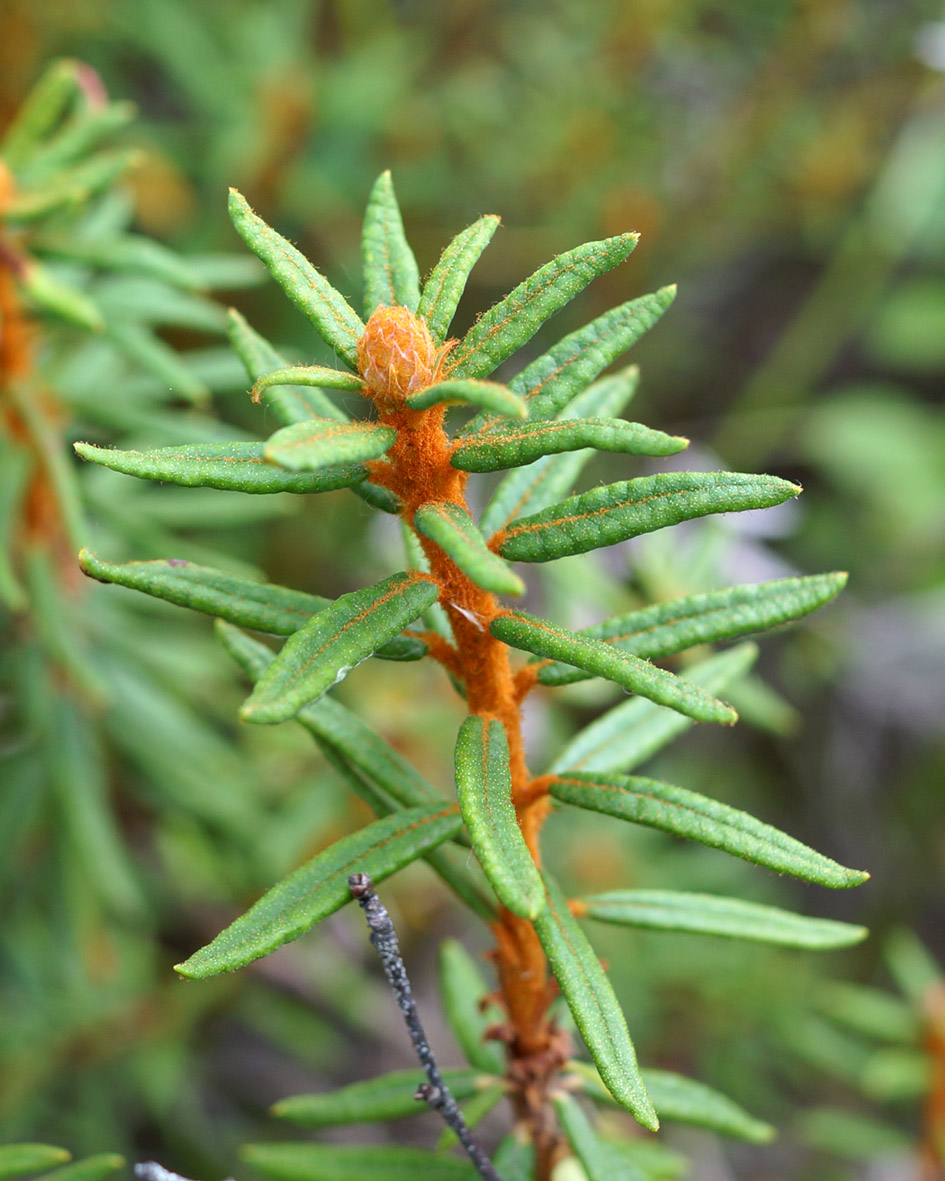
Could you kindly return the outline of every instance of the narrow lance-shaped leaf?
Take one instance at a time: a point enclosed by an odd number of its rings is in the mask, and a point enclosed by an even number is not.
[[[767,905],[714,895],[658,890],[620,890],[582,897],[571,905],[577,915],[619,925],[657,930],[703,934],[817,950],[826,950],[850,946],[862,941],[869,934],[865,927],[833,920],[812,918]]]
[[[371,778],[383,791],[388,802],[395,807],[411,807],[440,799],[439,795],[414,767],[351,711],[331,697],[324,697],[300,709],[295,719],[319,740],[332,748],[353,766]],[[217,625],[217,636],[230,655],[253,681],[257,681],[274,661],[276,655],[271,649],[223,622]]]
[[[868,879],[868,873],[846,868],[772,827],[741,811],[696,793],[655,780],[630,776],[566,773],[552,779],[549,785],[550,795],[562,802],[596,811],[693,840],[779,872],[832,888],[853,887]]]
[[[643,1082],[625,1019],[604,970],[556,884],[544,873],[546,889],[546,908],[535,921],[536,930],[573,1017],[605,1083],[614,1098],[645,1127],[656,1131],[659,1122]]]
[[[288,385],[319,388],[324,387],[352,391],[359,390],[363,383],[357,374],[318,365],[297,365],[282,367],[259,377],[255,382],[252,396],[254,401],[259,401],[263,391],[273,386]]]
[[[18,189],[4,208],[5,222],[33,222],[61,208],[82,205],[109,188],[142,157],[135,148],[98,153],[86,160],[60,172],[55,179],[37,185]]]
[[[509,388],[526,399],[531,421],[552,418],[577,397],[611,364],[615,361],[658,321],[675,297],[676,289],[672,286],[628,302],[603,314],[565,337],[549,350],[537,358],[511,380]],[[461,435],[469,437],[504,425],[487,415],[479,415],[464,428]],[[600,409],[594,408],[593,413],[602,413]]]
[[[530,340],[547,319],[564,306],[595,278],[616,266],[628,256],[638,241],[638,235],[629,233],[601,241],[587,243],[557,257],[539,269],[481,317],[451,354],[450,373],[457,377],[484,377],[491,373],[511,354]]]
[[[318,389],[305,389],[298,387],[267,387],[262,390],[265,403],[285,426],[314,417],[327,417],[347,422],[349,416]],[[228,312],[228,335],[231,343],[247,370],[249,378],[255,382],[275,369],[286,369],[286,360],[232,307]]]
[[[500,383],[468,379],[458,379],[439,382],[407,396],[406,403],[411,410],[422,410],[438,404],[457,403],[486,408],[499,415],[525,418],[528,412],[524,400]]]
[[[735,711],[700,687],[633,655],[614,648],[601,641],[584,639],[580,635],[554,627],[545,621],[523,613],[510,613],[492,620],[490,631],[501,641],[539,656],[566,661],[593,675],[603,676],[650,700],[678,711],[701,722],[732,724],[738,719]]]
[[[0,153],[10,169],[18,171],[40,142],[55,126],[78,91],[78,75],[89,68],[72,59],[65,58],[52,63],[33,86],[0,140]]]
[[[242,967],[306,933],[314,924],[343,907],[351,898],[347,877],[356,872],[366,873],[377,883],[459,832],[461,821],[456,806],[440,801],[391,814],[338,841],[272,888],[247,911],[206,946],[174,969],[187,978],[202,979]]]
[[[670,436],[637,423],[602,418],[530,423],[496,430],[461,443],[450,458],[452,466],[465,471],[486,472],[525,465],[544,456],[591,447],[598,450],[625,454],[670,455],[684,449],[689,441],[681,437]]]
[[[0,1146],[0,1178],[11,1177],[23,1174],[38,1172],[70,1160],[70,1153],[65,1149],[40,1143],[23,1142]]]
[[[105,319],[100,308],[89,295],[61,279],[50,269],[31,259],[25,265],[20,276],[23,290],[39,309],[86,330],[97,333],[105,330]]]
[[[563,1091],[554,1095],[554,1103],[564,1134],[582,1165],[587,1181],[646,1181],[647,1174],[611,1152],[608,1145],[599,1139],[579,1104],[571,1095]]]
[[[460,729],[455,752],[456,783],[460,809],[474,849],[496,894],[509,910],[524,918],[535,919],[544,907],[544,887],[540,875],[519,827],[511,796],[511,780],[509,746],[504,729],[498,720],[475,716],[467,717]]]
[[[205,284],[189,264],[170,249],[142,235],[126,234],[104,239],[77,239],[72,233],[60,232],[34,238],[31,245],[33,253],[44,256],[76,262],[113,272],[145,276],[191,291],[201,290]]]
[[[112,1153],[102,1153],[70,1163],[44,1174],[43,1181],[102,1181],[125,1165],[125,1160],[122,1156]]]
[[[287,640],[284,647],[259,681],[240,713],[244,721],[266,724],[281,722],[291,717],[304,705],[318,698],[379,647],[393,638],[437,598],[438,588],[434,582],[415,575],[400,573],[392,576],[380,583],[342,596]]]
[[[103,561],[86,548],[77,555],[84,574],[103,582],[118,584],[259,631],[277,635],[292,635],[314,615],[331,605],[331,600],[267,583],[259,583],[244,577],[177,559],[112,564]]]
[[[448,245],[424,285],[417,310],[418,316],[426,321],[435,340],[442,343],[445,339],[470,272],[483,251],[490,241],[501,219],[495,215],[485,215],[455,237]]]
[[[484,589],[499,594],[520,595],[524,593],[524,584],[505,562],[488,548],[474,521],[463,507],[447,502],[440,501],[422,505],[414,514],[414,526],[418,533],[434,541],[473,582]]]
[[[131,122],[136,114],[135,104],[128,102],[112,102],[95,107],[90,104],[78,110],[48,139],[34,153],[21,174],[26,183],[37,186],[54,178],[59,171],[91,155],[97,147]]]
[[[471,1164],[467,1161],[414,1148],[391,1146],[360,1146],[302,1142],[245,1144],[239,1154],[252,1168],[277,1181],[419,1181],[475,1181],[476,1174]]]
[[[620,616],[581,630],[581,636],[603,640],[622,650],[650,659],[659,659],[703,643],[713,643],[778,626],[800,618],[833,599],[846,584],[847,574],[840,572],[731,587],[716,591],[669,600]],[[547,685],[567,684],[587,678],[587,672],[558,662],[541,667],[538,674],[540,682]]]
[[[484,1035],[489,1026],[500,1019],[501,1013],[495,1004],[486,1004],[486,998],[490,991],[475,961],[458,939],[446,939],[439,946],[440,990],[444,1013],[448,1024],[467,1060],[481,1071],[491,1074],[502,1074],[504,1070],[503,1055],[496,1042],[484,1040]]]
[[[231,188],[229,200],[229,212],[234,226],[244,241],[258,256],[289,297],[311,321],[325,340],[346,362],[353,371],[357,369],[357,342],[364,331],[364,323],[343,297],[297,249],[255,214],[240,193]]]
[[[267,462],[292,471],[322,470],[340,465],[360,464],[381,457],[396,439],[396,430],[378,424],[364,421],[342,423],[332,419],[312,418],[280,429],[266,442],[263,454]]]
[[[691,719],[675,711],[658,706],[641,697],[635,697],[614,707],[576,734],[558,755],[549,769],[552,773],[573,770],[606,772],[630,770],[650,758],[693,724]],[[696,684],[711,693],[722,692],[746,672],[758,657],[758,647],[750,641],[727,651],[716,654],[686,669],[680,679]]]
[[[725,1095],[700,1082],[670,1071],[647,1068],[643,1070],[644,1081],[660,1119],[690,1124],[753,1143],[768,1143],[775,1137],[776,1131],[772,1126],[755,1118]],[[596,1100],[614,1103],[613,1099],[594,1068],[586,1063],[573,1060],[567,1067],[581,1079],[583,1093]]]
[[[480,529],[487,538],[525,511],[534,513],[558,501],[570,492],[578,476],[595,453],[589,449],[550,456],[537,460],[523,468],[513,469],[500,481],[480,518]],[[574,397],[560,414],[558,420],[577,418],[587,415],[615,415],[621,412],[633,396],[637,388],[639,372],[636,366],[631,366],[617,374],[601,379]]]
[[[373,186],[366,210],[362,236],[362,252],[364,287],[364,312],[368,317],[380,306],[404,306],[415,312],[420,298],[419,285],[419,273],[415,257],[406,239],[401,214],[394,190],[390,171],[384,171]]]
[[[415,806],[440,797],[409,763],[350,711],[329,696],[300,709],[294,720],[309,731],[327,760],[358,796],[366,801],[378,816],[385,816],[401,807]],[[495,901],[476,862],[470,859],[465,849],[445,844],[426,851],[422,857],[469,908],[488,921],[493,921],[496,910]],[[273,662],[274,652],[226,623],[217,623],[217,631],[223,645],[252,680],[257,680]],[[461,833],[454,839],[458,844],[466,842],[465,834]],[[501,1063],[494,1070],[501,1071]]]
[[[509,560],[541,562],[609,546],[647,532],[711,514],[771,507],[800,494],[801,488],[777,477],[724,472],[710,473],[679,473],[673,472],[598,487],[514,522],[500,534],[499,552]]]
[[[416,1089],[428,1079],[422,1069],[395,1072],[363,1082],[357,1082],[329,1092],[297,1095],[280,1100],[270,1109],[273,1115],[299,1126],[317,1128],[359,1123],[391,1120],[417,1114],[425,1109],[421,1101],[416,1098]],[[475,1095],[486,1084],[480,1071],[469,1069],[454,1069],[441,1072],[454,1097],[459,1103]]]
[[[206,487],[257,494],[281,492],[302,493],[318,493],[348,487],[366,479],[368,472],[364,465],[354,464],[321,469],[317,472],[292,472],[266,462],[263,454],[265,443],[252,441],[185,445],[145,451],[122,451],[81,443],[73,445],[82,458],[113,470],[145,479],[161,481],[188,487]]]

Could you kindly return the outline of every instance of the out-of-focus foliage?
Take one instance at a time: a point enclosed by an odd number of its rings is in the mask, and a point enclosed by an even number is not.
[[[408,229],[424,270],[455,225],[500,208],[506,221],[470,285],[469,308],[483,308],[547,256],[579,240],[631,228],[644,234],[633,260],[633,291],[679,281],[675,311],[639,349],[646,378],[638,400],[641,416],[672,432],[716,438],[723,461],[791,474],[804,482],[803,523],[783,513],[778,537],[747,530],[700,529],[672,554],[649,542],[612,572],[633,603],[829,565],[851,570],[850,588],[829,619],[789,636],[763,666],[784,696],[758,691],[738,708],[768,725],[713,763],[711,738],[691,736],[658,769],[748,808],[764,799],[780,823],[874,873],[861,904],[839,899],[836,916],[873,925],[915,924],[942,961],[945,806],[943,580],[942,282],[945,247],[945,122],[941,6],[928,0],[716,5],[711,3],[386,2],[93,0],[81,5],[8,0],[0,13],[0,122],[5,123],[51,54],[66,52],[92,62],[114,93],[135,98],[142,114],[133,140],[148,152],[133,177],[139,228],[199,250],[233,246],[223,209],[224,185],[236,184],[354,297],[360,271],[352,252],[363,195],[381,167],[393,167]],[[645,931],[608,949],[621,998],[653,1028],[653,1056],[709,1079],[776,1121],[786,1114],[770,1065],[778,1018],[815,986],[780,953],[743,955],[694,938],[684,959]],[[244,996],[216,1074],[189,1071],[168,1031],[166,1097],[185,1076],[217,1097],[239,1091],[254,1109],[284,1088],[271,1086],[271,1043],[296,1050],[310,1041],[309,1072],[351,1079],[328,1033],[298,1035],[305,1011],[286,993],[266,1007]],[[310,551],[330,581],[338,552],[364,537],[366,515],[347,516],[330,501],[319,515],[280,520],[276,528],[205,533],[184,525],[188,556],[200,560],[202,546],[231,549],[292,585],[311,587]],[[379,669],[367,698],[373,716],[432,777],[449,756],[422,742],[413,702],[393,664]],[[654,884],[646,841],[626,849],[591,826],[570,852],[582,879],[591,867],[606,890],[628,864]],[[296,359],[307,361],[299,317],[248,290],[231,297]],[[199,626],[178,652],[208,708],[226,716],[216,681],[196,674],[211,660]],[[176,880],[192,899],[211,892],[206,873],[187,886],[187,874],[209,851],[183,828]],[[440,920],[441,897],[405,889],[400,899],[408,933]],[[94,1065],[83,1076],[91,1123],[118,1071]],[[625,278],[603,278],[582,303],[581,317],[626,297]],[[851,979],[889,986],[872,944],[846,966]],[[280,752],[275,781],[290,783],[313,768],[305,746]],[[705,886],[704,856],[672,860],[673,885]],[[834,1176],[833,1165],[785,1155],[784,1175]],[[227,419],[258,434],[250,406],[227,401]],[[317,947],[321,1006],[339,983]],[[586,719],[597,706],[591,691],[574,686],[570,708]],[[75,1037],[63,1033],[54,1072],[77,1057]],[[573,724],[558,710],[533,717],[535,730]],[[431,686],[424,692],[437,726],[451,715]],[[82,1009],[62,1003],[61,1030],[78,1030]],[[364,991],[344,1000],[349,1022],[359,1023]],[[180,625],[164,630],[154,659],[166,656]],[[157,1090],[164,1070],[153,1057],[144,1084]],[[602,617],[614,604],[604,601],[574,626]],[[267,1055],[249,1083],[249,1051]],[[914,1137],[915,1105],[898,1122]],[[824,1089],[823,1099],[842,1106],[846,1092]],[[776,880],[762,900],[786,901]],[[43,938],[24,924],[21,937],[31,946]],[[110,559],[132,554],[97,542]],[[365,576],[376,569],[359,544]],[[244,880],[240,861],[226,880]]]

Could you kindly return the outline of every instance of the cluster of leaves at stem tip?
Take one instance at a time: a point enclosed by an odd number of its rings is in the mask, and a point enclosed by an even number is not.
[[[538,854],[541,823],[555,807],[584,808],[669,833],[826,887],[850,887],[866,879],[760,820],[690,790],[627,772],[690,722],[731,724],[737,714],[717,696],[753,660],[754,645],[742,644],[673,673],[652,661],[796,620],[836,595],[844,574],[795,577],[670,600],[574,632],[506,604],[526,589],[512,563],[540,563],[587,552],[702,516],[771,507],[799,494],[798,486],[770,475],[671,471],[568,493],[595,450],[659,458],[682,450],[687,441],[618,417],[636,390],[635,367],[601,375],[670,307],[673,287],[628,301],[573,331],[502,384],[488,378],[586,285],[624,260],[637,243],[635,233],[584,244],[551,260],[480,317],[462,340],[449,340],[449,328],[470,270],[495,233],[499,218],[484,215],[453,239],[422,285],[387,172],[372,190],[363,231],[364,319],[301,253],[231,191],[230,212],[236,230],[333,350],[339,366],[290,365],[234,310],[230,338],[279,428],[268,440],[121,451],[77,444],[84,459],[144,479],[254,493],[319,493],[344,487],[404,524],[406,568],[332,600],[173,559],[114,565],[85,550],[80,559],[86,574],[217,616],[220,639],[255,685],[240,714],[247,723],[299,722],[378,819],[327,848],[276,886],[177,971],[194,980],[237,969],[302,935],[349,901],[348,875],[366,872],[376,883],[421,857],[497,933],[507,1061],[526,1056],[512,988],[500,968],[512,940],[535,945],[551,972],[537,1021],[554,1030],[544,1011],[560,989],[594,1064],[563,1058],[543,1081],[543,1102],[558,1115],[558,1157],[572,1153],[590,1179],[647,1175],[629,1150],[598,1137],[573,1092],[625,1107],[645,1128],[656,1129],[659,1114],[758,1142],[773,1132],[722,1095],[677,1074],[640,1068],[622,1010],[578,918],[670,931],[699,932],[806,948],[838,948],[862,939],[864,929],[719,896],[637,888],[567,899]],[[404,661],[430,658],[440,663],[468,708],[456,740],[456,798],[447,798],[329,691],[371,656]],[[475,1004],[488,988],[465,951],[453,943],[443,953],[443,983],[448,1017],[470,1060],[450,1081],[477,1117],[516,1086]],[[275,1177],[401,1177],[414,1167],[430,1177],[467,1177],[469,1165],[448,1155],[323,1144],[249,1145],[246,1158]],[[574,737],[541,775],[527,771],[519,709],[528,691],[592,677],[605,678],[632,695]],[[410,1072],[278,1103],[276,1114],[309,1128],[410,1114],[419,1076]],[[507,1180],[533,1175],[533,1146],[513,1134],[499,1148],[495,1165]],[[470,473],[505,471],[476,521],[464,495]],[[286,638],[278,653],[246,630]],[[448,431],[449,407],[467,408]],[[361,393],[364,417],[348,414]]]

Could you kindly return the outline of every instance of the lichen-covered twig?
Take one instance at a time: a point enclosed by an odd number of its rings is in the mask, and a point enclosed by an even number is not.
[[[355,874],[348,878],[351,892],[363,910],[369,929],[371,941],[380,956],[386,975],[400,1007],[413,1045],[429,1081],[416,1090],[416,1098],[425,1102],[440,1115],[457,1136],[480,1175],[488,1181],[501,1181],[485,1152],[474,1138],[455,1100],[441,1074],[423,1028],[400,951],[396,933],[390,915],[374,890],[371,878],[366,874]],[[162,1181],[155,1177],[145,1181]]]

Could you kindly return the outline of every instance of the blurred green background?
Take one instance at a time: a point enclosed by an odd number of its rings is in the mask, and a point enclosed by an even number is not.
[[[638,0],[400,0],[84,0],[6,0],[0,11],[0,125],[6,122],[48,59],[67,54],[92,64],[113,97],[133,99],[140,115],[124,138],[146,152],[132,178],[136,227],[186,253],[238,250],[224,207],[231,184],[353,299],[358,298],[360,213],[374,177],[390,166],[421,270],[429,270],[447,239],[481,213],[500,212],[504,224],[472,277],[457,329],[552,255],[585,240],[636,228],[644,236],[627,265],[601,279],[554,325],[560,335],[619,301],[674,281],[681,293],[667,317],[633,352],[644,373],[633,417],[693,439],[693,465],[772,471],[806,486],[800,503],[762,518],[657,534],[609,561],[613,583],[652,598],[792,572],[849,569],[850,590],[819,619],[763,644],[762,675],[737,702],[747,721],[734,733],[691,732],[652,771],[750,810],[846,863],[870,869],[873,883],[849,896],[826,896],[730,867],[706,853],[585,825],[548,830],[575,883],[725,889],[872,926],[875,938],[856,952],[827,959],[701,940],[595,931],[646,1061],[695,1073],[786,1129],[771,1149],[732,1148],[696,1134],[676,1137],[698,1177],[913,1177],[924,1087],[873,1066],[874,1046],[838,1024],[833,978],[896,993],[883,951],[892,932],[908,928],[945,964],[945,127],[945,10],[928,0]],[[67,983],[46,978],[44,940],[25,922],[3,946],[7,1013],[30,1013],[32,1042],[8,1029],[1,1039],[0,1140],[44,1137],[84,1152],[114,1148],[167,1157],[200,1176],[229,1172],[238,1140],[273,1132],[264,1111],[278,1097],[410,1063],[399,1027],[351,916],[240,977],[192,987],[171,980],[170,965],[305,853],[350,826],[352,806],[302,736],[264,732],[239,737],[265,816],[254,864],[185,817],[162,830],[169,805],[121,809],[130,767],[110,764],[110,784],[127,844],[149,881],[150,917],[118,970],[87,948],[82,968],[102,1004],[74,1010]],[[213,534],[212,544],[279,581],[330,596],[392,569],[393,543],[358,502],[340,493]],[[445,778],[456,711],[434,669],[364,667],[342,695],[434,778]],[[431,937],[453,933],[485,946],[419,869],[389,887],[420,990],[433,1010]],[[321,360],[303,320],[269,284],[222,293],[290,354]],[[198,626],[192,660],[204,707],[230,735],[239,690]],[[538,752],[604,702],[585,689],[538,707],[530,723]],[[212,384],[215,414],[236,430],[267,430],[231,372]],[[598,611],[551,582],[540,593],[564,622]],[[179,626],[183,612],[151,611],[156,646]],[[182,518],[178,557],[208,539]],[[163,335],[175,347],[194,347],[194,333],[170,326]],[[429,1126],[416,1119],[397,1133],[429,1143]],[[32,862],[51,851],[41,842],[22,855]]]

